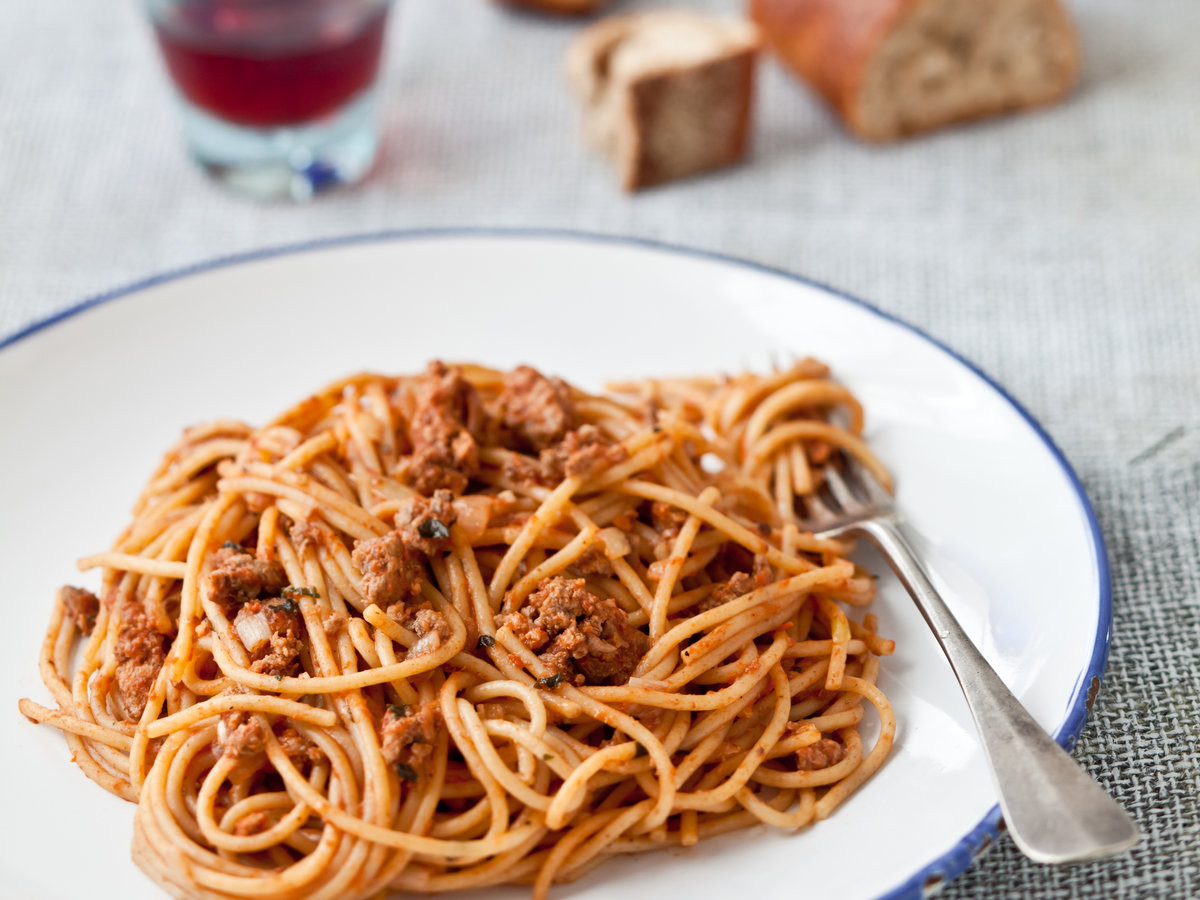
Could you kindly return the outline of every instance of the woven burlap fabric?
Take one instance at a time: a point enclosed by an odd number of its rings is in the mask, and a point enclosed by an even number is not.
[[[369,182],[303,207],[255,205],[230,197],[204,180],[182,153],[169,92],[136,3],[11,1],[0,6],[0,338],[92,294],[167,269],[226,254],[317,237],[390,228],[471,225],[563,227],[647,237],[729,253],[792,270],[844,289],[927,329],[993,374],[1040,419],[1076,466],[1097,508],[1113,561],[1115,628],[1108,674],[1076,756],[1132,811],[1147,837],[1124,859],[1054,871],[1025,862],[1006,837],[944,894],[955,899],[1200,897],[1200,174],[1200,5],[1193,0],[1080,0],[1074,5],[1088,57],[1083,86],[1063,107],[876,149],[852,142],[823,108],[771,63],[763,67],[753,154],[746,166],[627,198],[606,166],[580,148],[574,108],[560,78],[562,50],[577,25],[512,14],[485,0],[409,0],[400,4],[388,44],[384,153]],[[737,2],[691,3],[734,11]]]

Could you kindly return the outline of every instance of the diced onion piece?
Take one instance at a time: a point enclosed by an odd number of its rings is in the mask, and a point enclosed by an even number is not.
[[[264,612],[250,613],[243,607],[235,619],[234,626],[240,640],[247,650],[253,653],[269,642],[272,633]]]
[[[626,533],[615,527],[607,527],[597,532],[597,538],[603,545],[605,554],[608,559],[616,559],[625,556],[631,552],[631,548]]]
[[[486,531],[491,514],[492,502],[487,496],[474,496],[460,497],[452,502],[452,507],[457,517],[454,527],[460,529],[467,541],[474,541],[481,537]]]
[[[355,418],[355,424],[363,436],[368,441],[374,443],[380,443],[383,439],[383,427],[378,418],[365,412],[360,412]]]
[[[442,646],[442,639],[436,630],[431,630],[419,638],[407,652],[406,659],[412,659],[435,652]]]
[[[662,580],[666,573],[669,566],[680,561],[680,557],[668,557],[650,564],[647,568],[647,579],[651,581],[658,582]]]

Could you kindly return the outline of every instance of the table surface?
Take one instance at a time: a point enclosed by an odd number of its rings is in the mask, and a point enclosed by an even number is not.
[[[389,35],[383,152],[368,182],[304,206],[256,205],[227,195],[200,175],[183,154],[169,90],[136,3],[57,3],[18,0],[0,5],[0,340],[87,297],[158,272],[220,256],[327,236],[434,225],[567,228],[645,237],[727,253],[784,268],[850,292],[925,329],[976,362],[1005,386],[1043,423],[1076,467],[1095,505],[1112,558],[1116,618],[1108,673],[1075,755],[1137,817],[1146,839],[1124,858],[1058,870],[1025,861],[1006,837],[943,894],[946,898],[1194,898],[1200,894],[1200,58],[1200,5],[1193,0],[1080,0],[1073,5],[1087,56],[1081,88],[1064,106],[880,148],[854,143],[824,108],[769,60],[762,66],[753,152],[745,165],[630,197],[618,191],[612,171],[580,147],[576,112],[560,78],[562,51],[579,25],[512,13],[484,0],[401,1]],[[735,12],[739,3],[713,1],[688,5]]]

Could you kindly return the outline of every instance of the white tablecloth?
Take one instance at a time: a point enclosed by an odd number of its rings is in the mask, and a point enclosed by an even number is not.
[[[400,4],[388,43],[384,152],[366,184],[304,206],[256,205],[227,195],[204,179],[182,152],[172,100],[147,28],[133,2],[12,0],[0,5],[0,339],[102,290],[204,259],[311,238],[392,228],[470,225],[562,227],[647,237],[738,255],[798,272],[865,298],[933,333],[998,378],[1043,422],[1077,468],[1097,507],[1114,562],[1115,628],[1109,674],[1076,755],[1137,815],[1147,839],[1126,858],[1068,869],[1046,869],[1024,861],[1006,838],[944,894],[949,898],[1200,897],[1200,255],[1200,4],[1193,0],[1079,0],[1074,5],[1087,54],[1083,86],[1065,106],[887,147],[866,147],[849,139],[827,112],[772,62],[763,67],[753,154],[747,164],[706,178],[626,197],[604,164],[580,148],[575,111],[560,78],[562,48],[578,25],[512,13],[483,0],[409,0]],[[731,11],[737,2],[691,3]]]

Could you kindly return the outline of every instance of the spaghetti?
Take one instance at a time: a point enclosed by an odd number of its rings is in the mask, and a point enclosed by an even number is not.
[[[58,709],[22,700],[22,713],[61,730],[85,775],[137,806],[132,851],[137,864],[172,895],[192,897],[369,897],[390,889],[430,892],[510,882],[530,884],[537,899],[615,855],[680,845],[759,823],[792,830],[826,817],[881,766],[896,727],[888,700],[875,685],[880,657],[893,651],[868,614],[859,623],[845,611],[873,600],[874,580],[845,559],[850,547],[800,530],[804,505],[837,452],[852,454],[886,480],[886,473],[861,441],[862,410],[820,363],[808,359],[772,375],[629,382],[592,396],[524,366],[511,372],[433,363],[417,377],[354,376],[330,385],[259,430],[226,420],[192,429],[164,456],[112,550],[79,561],[102,572],[100,593],[62,588],[43,645],[40,671]],[[881,733],[869,748],[858,732],[866,704],[877,709]]]

